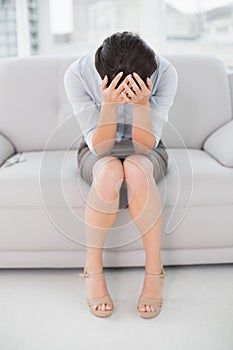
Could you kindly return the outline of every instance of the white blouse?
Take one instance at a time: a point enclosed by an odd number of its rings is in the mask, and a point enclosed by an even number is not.
[[[64,85],[66,93],[86,143],[91,151],[96,155],[92,142],[92,136],[97,126],[99,118],[101,106],[103,100],[101,88],[102,80],[95,67],[94,58],[95,60],[95,51],[80,57],[71,64],[65,72],[64,77]],[[155,53],[157,64],[157,68],[150,77],[153,84],[152,92],[149,99],[151,120],[152,126],[156,139],[155,148],[161,138],[163,129],[168,119],[168,112],[173,103],[177,89],[178,81],[178,75],[176,70],[172,64],[164,57]],[[122,138],[132,139],[132,113],[133,103],[127,103],[118,105],[117,114],[117,123],[116,142],[120,142]]]

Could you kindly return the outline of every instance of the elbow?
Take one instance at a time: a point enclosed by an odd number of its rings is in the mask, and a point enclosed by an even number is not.
[[[97,156],[108,155],[110,155],[111,152],[115,142],[116,128],[115,126],[113,131],[111,128],[110,131],[108,127],[104,127],[100,126],[102,127],[97,127],[92,136],[92,144]]]
[[[153,135],[149,135],[151,136],[147,139],[149,140],[146,140],[146,145],[145,145],[148,151],[148,153],[150,152],[155,145],[156,143],[156,137]]]
[[[150,153],[153,147],[155,146],[156,142],[156,138],[154,134],[150,134],[145,137],[141,138],[135,137],[132,138],[134,146],[135,152],[137,154],[139,153],[144,154],[146,155]]]
[[[93,147],[94,153],[97,157],[100,156],[104,156],[109,154],[110,152],[105,149],[102,148],[97,146],[98,147],[94,147],[94,149]]]
[[[94,149],[95,155],[98,156],[107,156],[111,154],[111,149],[107,149],[97,148],[98,149]]]
[[[94,152],[95,152],[96,156],[105,156],[110,155],[110,154],[112,150],[113,144],[114,146],[114,141],[111,141],[111,143],[108,139],[108,141],[98,142],[100,143],[95,143],[95,141],[92,143]]]

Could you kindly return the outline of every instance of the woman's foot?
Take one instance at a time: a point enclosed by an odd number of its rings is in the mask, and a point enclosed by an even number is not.
[[[141,294],[145,296],[145,297],[162,299],[163,295],[164,282],[164,278],[155,278],[147,277],[145,273],[143,288]],[[138,311],[147,312],[155,311],[154,307],[150,305],[145,305],[147,306],[140,306]],[[154,274],[160,274],[162,271],[162,265],[160,269],[156,269],[150,270],[146,267],[145,269],[147,273]]]
[[[85,282],[87,293],[87,298],[97,298],[105,296],[108,292],[107,288],[104,274],[95,278],[85,278]],[[97,267],[92,268],[91,266],[86,265],[84,270],[88,273],[93,274],[99,273],[103,271],[103,267],[102,266],[97,269]],[[97,310],[103,311],[108,310],[110,310],[114,307],[110,304],[106,304],[102,303],[97,306]]]

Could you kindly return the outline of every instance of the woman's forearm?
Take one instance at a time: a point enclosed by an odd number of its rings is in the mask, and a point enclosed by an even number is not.
[[[103,103],[101,108],[100,115],[100,116],[97,127],[92,137],[92,143],[97,155],[108,154],[110,153],[115,141],[117,125],[117,109],[118,105],[116,103],[112,104],[107,103]]]
[[[156,141],[156,139],[152,127],[150,113],[150,105],[148,102],[148,104],[144,106],[138,105],[135,104],[133,110],[133,117],[132,134],[132,138],[135,150],[135,153],[142,153],[147,154],[150,152]]]

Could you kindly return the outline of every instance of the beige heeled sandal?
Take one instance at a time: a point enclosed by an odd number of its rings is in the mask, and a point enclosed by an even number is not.
[[[137,309],[141,317],[146,318],[150,318],[155,317],[160,313],[162,306],[163,302],[163,298],[153,298],[145,297],[145,296],[141,294],[139,298]],[[161,273],[159,274],[153,274],[145,273],[146,277],[159,278],[164,278],[165,276],[164,269],[162,266]],[[139,308],[146,305],[151,305],[156,310],[147,312],[148,311],[140,311]]]
[[[107,317],[111,315],[113,311],[114,307],[114,306],[113,302],[109,293],[108,293],[102,297],[96,298],[87,298],[87,302],[90,310],[95,316],[102,317]],[[95,274],[93,274],[87,273],[84,269],[84,273],[80,273],[79,276],[86,278],[92,278],[90,277],[96,278],[103,275],[103,272]],[[110,304],[112,305],[112,309],[103,311],[101,310],[97,310],[98,305],[102,304],[102,303],[106,304]]]

